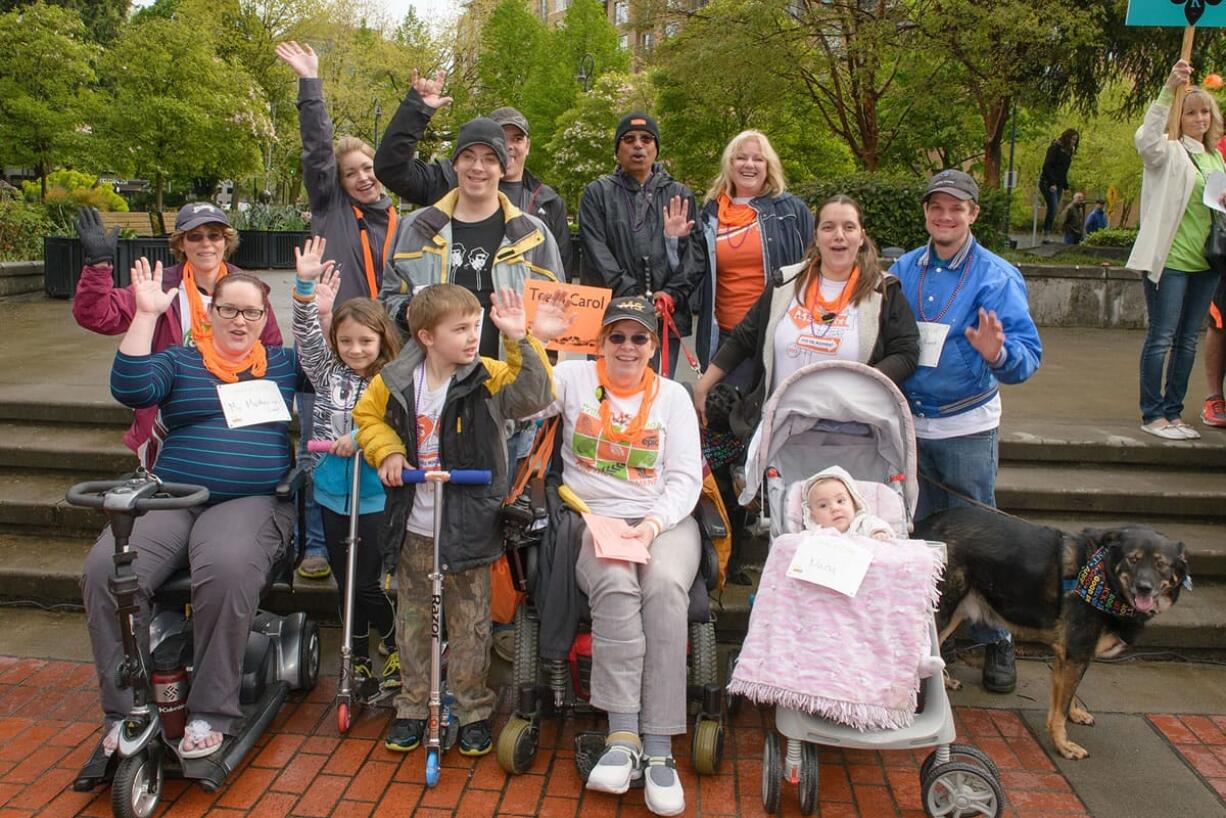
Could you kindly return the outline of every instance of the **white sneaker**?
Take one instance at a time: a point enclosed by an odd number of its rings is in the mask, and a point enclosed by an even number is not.
[[[632,780],[639,771],[640,752],[621,744],[608,746],[593,767],[586,782],[586,789],[618,795],[624,794],[629,788]]]
[[[1153,421],[1141,425],[1141,430],[1160,438],[1167,440],[1183,440],[1187,439],[1179,429],[1171,424],[1162,417]]]
[[[1181,433],[1182,439],[1189,440],[1201,439],[1201,435],[1196,429],[1181,420],[1170,422],[1170,427]]]
[[[650,757],[645,760],[644,776],[645,780],[645,802],[648,809],[657,816],[675,816],[684,813],[685,809],[684,789],[675,768],[675,762],[672,756],[666,757]]]

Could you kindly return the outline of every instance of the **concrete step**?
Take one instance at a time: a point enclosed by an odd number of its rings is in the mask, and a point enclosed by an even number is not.
[[[1157,466],[1184,469],[1220,469],[1226,461],[1226,431],[1195,424],[1203,438],[1195,441],[1165,441],[1140,431],[1139,424],[1105,421],[1067,422],[1040,420],[1014,420],[1007,417],[1001,428],[1000,439],[1000,458],[1002,462],[1034,462]]]
[[[0,421],[31,421],[39,423],[64,423],[93,424],[114,427],[127,427],[132,422],[132,411],[114,401],[106,391],[96,386],[59,383],[40,383],[36,384],[0,384]]]
[[[136,455],[122,443],[119,427],[112,425],[50,424],[37,424],[29,422],[0,422],[0,468],[42,469],[71,472],[75,475],[82,472],[123,473],[135,469],[137,465]]]
[[[1183,542],[1188,550],[1191,569],[1194,581],[1205,579],[1226,580],[1226,521],[1202,521],[1174,518],[1150,518],[1121,514],[1096,516],[1092,515],[1061,515],[1028,513],[1021,516],[1032,523],[1051,526],[1073,534],[1085,528],[1108,528],[1131,524],[1141,524],[1148,525],[1166,536]]]
[[[1091,513],[1178,517],[1226,520],[1226,471],[1163,470],[1141,467],[1122,467],[1106,465],[1042,464],[1023,464],[1009,463],[1001,465],[996,488],[997,504],[1004,509],[1022,512]]]
[[[100,512],[70,505],[65,499],[66,490],[75,482],[93,479],[104,479],[112,474],[90,473],[70,474],[22,469],[6,469],[0,473],[0,530],[34,531],[40,534],[59,537],[86,536],[92,538],[105,524],[105,518]]]

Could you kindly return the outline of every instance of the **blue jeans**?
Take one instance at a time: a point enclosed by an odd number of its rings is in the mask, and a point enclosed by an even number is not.
[[[1050,233],[1053,229],[1062,192],[1060,187],[1053,191],[1049,186],[1044,186],[1040,183],[1039,190],[1045,202],[1046,210],[1043,226],[1044,233]]]
[[[1220,276],[1210,271],[1188,273],[1166,269],[1157,285],[1146,277],[1142,279],[1149,324],[1140,359],[1140,409],[1143,424],[1162,418],[1173,421],[1180,417],[1191,371],[1194,363],[1198,336]],[[1166,371],[1165,387],[1163,383],[1164,367]]]
[[[937,481],[955,491],[989,507],[995,508],[995,483],[998,465],[998,428],[986,431],[947,439],[917,439],[918,470],[920,475],[916,522],[945,509],[971,505],[964,500],[950,494],[925,478]],[[990,644],[1010,637],[1008,630],[977,624],[970,626],[970,634],[977,643]]]
[[[311,490],[306,492],[305,516],[306,522],[306,532],[299,532],[299,536],[304,538],[305,546],[305,557],[317,557],[328,558],[325,540],[321,513]],[[313,438],[313,411],[316,394],[300,392],[295,395],[300,427],[300,441],[298,453],[299,460],[307,455],[307,442]]]

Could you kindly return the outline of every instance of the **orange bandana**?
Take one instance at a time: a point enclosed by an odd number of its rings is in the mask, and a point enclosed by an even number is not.
[[[733,202],[726,192],[721,192],[717,199],[719,225],[731,227],[743,227],[753,223],[758,217],[757,211],[749,204],[741,205]]]
[[[206,369],[223,382],[234,383],[239,380],[238,375],[249,369],[254,377],[258,378],[264,376],[267,370],[267,361],[266,350],[261,341],[257,339],[252,347],[241,360],[236,362],[221,356],[216,348],[211,331],[196,337],[196,348],[201,353]]]
[[[615,443],[632,447],[640,441],[647,422],[651,407],[658,393],[658,385],[655,372],[649,367],[645,368],[643,376],[638,385],[628,390],[621,390],[613,386],[607,376],[605,358],[599,358],[596,363],[598,380],[602,390],[601,401],[599,410],[604,438]],[[639,393],[643,393],[639,409],[630,423],[620,430],[614,428],[611,417],[612,411],[608,395],[624,398],[632,397]]]

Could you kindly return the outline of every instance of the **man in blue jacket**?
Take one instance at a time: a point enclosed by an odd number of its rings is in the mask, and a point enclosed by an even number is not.
[[[1001,409],[998,385],[1022,383],[1038,370],[1043,348],[1028,310],[1026,287],[1017,268],[977,243],[970,229],[979,215],[978,186],[966,172],[945,169],[931,178],[923,200],[929,243],[902,256],[891,270],[900,280],[921,332],[918,370],[902,384],[914,417],[920,481],[916,520],[953,506],[979,504],[995,508],[994,492],[998,460],[998,431]],[[983,673],[984,688],[994,692],[1010,693],[1016,685],[1013,645],[1008,631],[980,626],[972,629],[972,636],[986,645]]]

